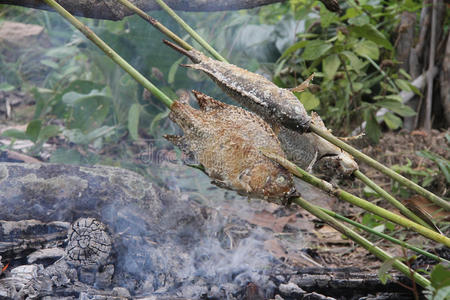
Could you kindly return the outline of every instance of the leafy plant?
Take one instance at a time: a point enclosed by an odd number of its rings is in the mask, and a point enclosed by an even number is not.
[[[420,92],[404,79],[406,72],[398,68],[394,58],[395,54],[390,35],[398,20],[397,16],[404,10],[415,11],[420,8],[420,4],[413,1],[390,1],[376,2],[359,1],[359,5],[349,0],[349,5],[343,7],[344,13],[340,16],[330,12],[321,4],[317,12],[309,13],[317,2],[296,0],[289,3],[294,17],[300,19],[300,25],[304,29],[297,35],[297,41],[284,50],[277,62],[273,71],[275,83],[285,87],[294,87],[313,72],[316,74],[315,85],[308,96],[299,95],[299,99],[310,110],[317,110],[328,125],[337,128],[345,134],[349,132],[352,125],[360,123],[364,119],[367,123],[366,132],[374,143],[380,138],[381,130],[375,113],[380,107],[391,110],[381,118],[389,129],[402,128],[402,117],[415,116],[415,111],[401,103],[400,90]]]

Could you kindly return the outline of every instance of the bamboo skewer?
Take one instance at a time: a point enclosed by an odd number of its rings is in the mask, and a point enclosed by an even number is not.
[[[217,59],[224,62],[228,61],[224,58],[211,46],[194,30],[167,5],[164,1],[160,0],[155,0],[156,3],[161,6],[161,8],[167,12],[174,20],[194,38],[197,42]]]
[[[310,130],[331,143],[339,147],[345,151],[349,153],[358,159],[363,161],[372,167],[383,173],[391,178],[413,190],[431,201],[446,210],[450,210],[450,202],[446,201],[430,192],[417,184],[406,178],[363,153],[359,151],[353,147],[349,145],[327,132],[316,126],[311,123]]]
[[[325,212],[319,208],[309,203],[301,197],[297,197],[293,199],[294,204],[295,203],[320,219],[324,221],[334,228],[338,231],[344,234],[355,242],[363,247],[383,261],[393,260],[394,259],[393,266],[398,270],[407,276],[411,278],[411,272],[410,268],[401,262],[397,259],[395,259],[391,256],[386,252],[373,244],[369,241],[351,229],[336,220]],[[427,287],[431,284],[430,281],[425,278],[416,272],[413,272],[412,277],[417,283],[423,287]]]
[[[422,219],[416,215],[400,202],[387,192],[376,184],[366,176],[360,171],[356,169],[353,173],[356,177],[368,186],[378,194],[385,199],[394,206],[404,215],[417,223],[434,230],[431,226]]]
[[[412,250],[418,253],[433,259],[439,262],[442,262],[450,264],[450,261],[428,252],[424,250],[409,244],[405,242],[383,233],[375,230],[369,227],[354,221],[330,210],[316,206],[329,215],[337,219],[341,220],[361,229],[365,231],[378,236],[389,241],[408,249]]]
[[[286,159],[277,155],[265,151],[261,149],[262,153],[271,159],[275,161],[287,169],[293,174],[299,178],[331,194],[336,196],[340,199],[353,204],[364,209],[404,227],[413,230],[430,239],[450,247],[450,238],[436,232],[430,229],[401,216],[384,209],[334,186],[331,184],[310,174]]]

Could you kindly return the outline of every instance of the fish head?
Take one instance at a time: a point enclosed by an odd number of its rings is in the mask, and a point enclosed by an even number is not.
[[[315,172],[330,178],[350,178],[355,170],[358,170],[358,165],[348,153],[344,152],[338,154],[334,154],[322,156],[314,165],[313,170]]]
[[[204,117],[202,114],[202,112],[193,108],[188,104],[180,101],[176,101],[172,104],[170,113],[169,118],[178,125],[180,126],[185,134],[194,133],[200,133],[204,127]]]

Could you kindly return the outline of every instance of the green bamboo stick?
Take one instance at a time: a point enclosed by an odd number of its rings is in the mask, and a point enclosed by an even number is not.
[[[432,202],[448,211],[450,210],[450,202],[446,201],[430,192],[417,184],[406,178],[375,160],[342,141],[326,131],[313,124],[310,125],[310,130],[321,137],[333,144],[341,148],[355,157],[363,161],[374,168],[409,188],[428,199]]]
[[[191,35],[200,45],[204,48],[214,57],[218,60],[223,62],[227,62],[227,60],[223,57],[212,47],[194,30],[181,18],[162,0],[155,0],[156,3],[160,5],[162,9],[166,11],[173,19]]]
[[[393,257],[378,247],[374,245],[369,241],[354,231],[344,225],[333,218],[316,206],[309,203],[301,197],[295,197],[292,201],[309,212],[327,223],[334,228],[354,241],[363,247],[383,261],[393,260]],[[409,277],[413,277],[412,279],[424,288],[430,285],[430,281],[425,278],[416,272],[411,273],[410,268],[397,259],[394,259],[393,266],[394,267],[405,275]]]
[[[409,244],[405,242],[383,233],[375,230],[369,227],[354,221],[339,214],[327,209],[321,207],[315,206],[319,208],[326,213],[331,216],[335,218],[346,222],[354,226],[385,239],[390,241],[405,248],[409,249],[423,255],[435,260],[439,262],[444,262],[450,264],[450,261],[428,252],[424,250]]]
[[[107,55],[116,63],[126,71],[131,76],[137,81],[141,84],[166,105],[169,109],[174,101],[167,96],[167,95],[160,90],[141,74],[127,62],[118,54],[102,40],[90,29],[78,20],[67,11],[54,0],[43,0],[54,9],[62,16],[66,19],[75,27],[80,31],[89,39],[95,44]]]
[[[173,40],[180,46],[186,50],[190,50],[194,48],[174,33],[169,29],[160,23],[159,21],[147,14],[139,8],[127,0],[118,0],[119,2],[134,12],[149,23],[156,28],[165,35]]]
[[[397,208],[404,215],[416,222],[424,226],[434,230],[431,226],[422,219],[416,215],[400,202],[387,192],[371,180],[360,171],[357,170],[352,173],[359,179],[386,200]]]
[[[333,185],[308,173],[288,160],[272,153],[268,153],[263,149],[261,149],[264,155],[275,161],[287,169],[293,174],[303,180],[327,192],[336,196],[340,199],[346,201],[391,221],[404,227],[415,231],[426,237],[444,245],[450,248],[450,240],[449,238],[399,215],[393,213],[387,210],[377,206],[365,200],[351,194],[343,190],[333,186]]]

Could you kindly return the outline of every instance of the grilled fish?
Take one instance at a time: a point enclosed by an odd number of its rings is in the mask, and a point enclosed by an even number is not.
[[[292,196],[296,195],[292,175],[284,168],[264,156],[259,149],[264,149],[281,156],[285,157],[278,140],[269,125],[256,115],[241,108],[225,104],[197,91],[193,91],[200,106],[200,110],[193,109],[189,104],[178,101],[174,102],[169,118],[180,126],[184,132],[183,136],[168,135],[164,137],[177,146],[203,166],[206,174],[213,179],[213,183],[221,187],[234,190],[241,194],[283,203]]]
[[[304,132],[308,130],[310,119],[303,105],[292,92],[286,89],[280,88],[264,77],[231,64],[215,60],[206,56],[197,50],[185,50],[170,42],[164,41],[168,45],[191,59],[194,64],[182,65],[190,68],[200,70],[206,73],[223,91],[242,105],[260,116],[271,125],[280,124],[295,131]]]
[[[188,57],[195,64],[188,64],[184,66],[205,72],[227,94],[245,107],[260,116],[271,125],[273,130],[278,137],[288,158],[301,167],[311,169],[317,173],[332,177],[350,177],[354,170],[359,168],[351,155],[343,151],[314,133],[307,133],[311,121],[322,129],[327,130],[320,117],[314,113],[312,119],[307,113],[302,104],[290,90],[281,88],[262,76],[248,71],[231,64],[215,60],[206,56],[195,49],[187,51],[168,41],[163,41],[168,45]]]

